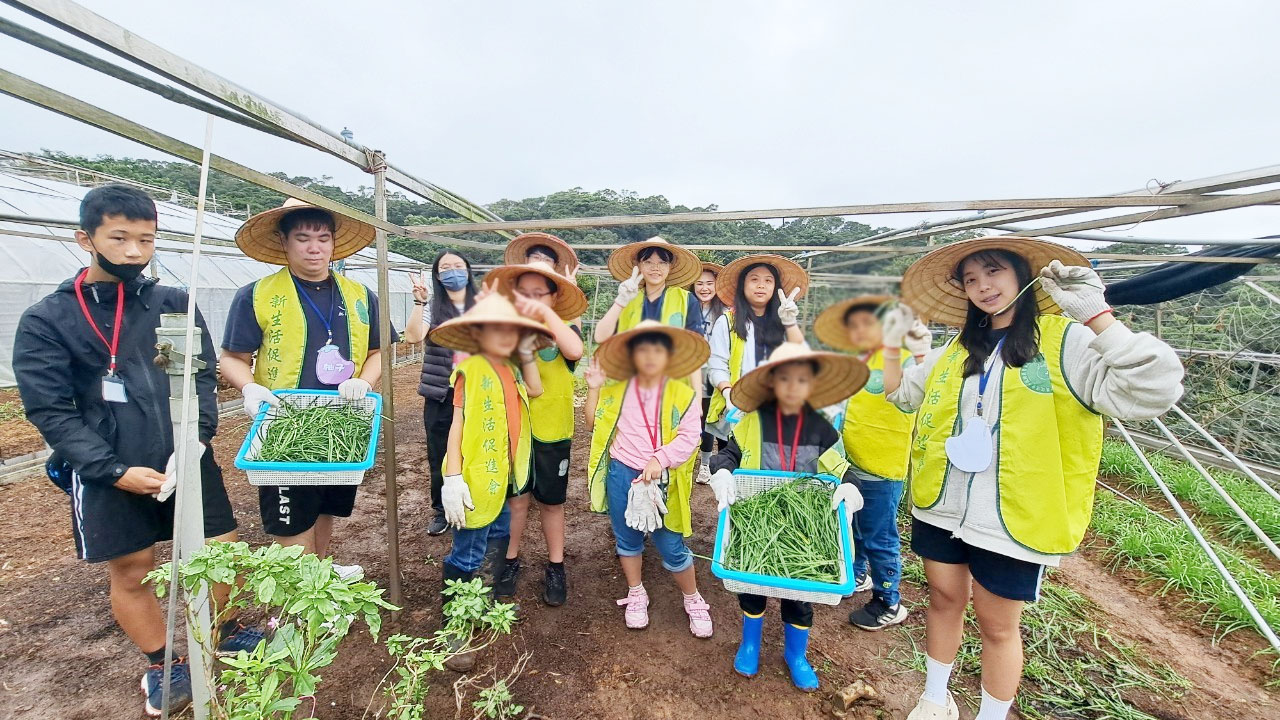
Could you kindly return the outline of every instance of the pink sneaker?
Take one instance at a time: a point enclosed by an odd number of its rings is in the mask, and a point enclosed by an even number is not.
[[[647,609],[649,604],[649,600],[646,589],[642,586],[630,589],[627,597],[616,601],[618,605],[625,606],[625,621],[627,629],[645,629],[649,623]]]
[[[710,638],[713,633],[713,626],[709,611],[709,606],[698,592],[691,596],[684,596],[684,608],[689,617],[691,633],[698,638]]]

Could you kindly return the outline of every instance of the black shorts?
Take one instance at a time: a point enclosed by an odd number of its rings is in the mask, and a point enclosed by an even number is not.
[[[973,546],[953,537],[949,531],[913,518],[911,534],[911,549],[922,558],[945,564],[967,564],[974,580],[989,592],[1002,598],[1018,601],[1037,602],[1044,571],[1043,565],[1013,558]]]
[[[550,443],[534,440],[532,444],[532,476],[526,493],[530,492],[539,503],[545,505],[563,505],[566,501],[572,439]]]
[[[339,517],[348,517],[352,514],[358,485],[317,485],[313,486],[259,486],[260,509],[264,532],[275,537],[288,537],[298,535],[312,528],[320,515],[327,515]]]
[[[71,491],[72,509],[72,526],[78,557],[89,562],[102,562],[148,548],[159,542],[171,540],[173,533],[173,516],[176,499],[172,496],[162,504],[149,495],[141,495],[103,484],[83,482],[78,475],[73,474]],[[221,471],[210,450],[202,455],[200,464],[203,501],[204,534],[206,538],[221,536],[236,529],[237,525],[224,485]]]

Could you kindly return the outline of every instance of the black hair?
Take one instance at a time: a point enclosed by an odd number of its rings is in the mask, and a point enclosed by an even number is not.
[[[554,259],[556,265],[559,263],[559,254],[549,246],[540,244],[531,246],[526,250],[525,255],[526,261],[532,253],[541,253],[549,256]]]
[[[285,238],[295,229],[320,230],[327,230],[332,234],[336,233],[336,222],[332,214],[325,210],[318,208],[302,208],[284,214],[279,220],[277,229]]]
[[[1027,292],[1017,299],[1013,307],[1006,311],[1014,316],[1007,329],[1001,351],[1002,358],[1005,364],[1012,367],[1020,367],[1035,358],[1039,353],[1038,303],[1034,292]],[[966,321],[960,332],[958,340],[968,353],[964,371],[965,376],[980,374],[998,341],[993,337],[989,314],[968,301]],[[1030,265],[1021,255],[1001,249],[990,249],[976,252],[967,256],[959,262],[953,272],[953,277],[963,289],[963,266],[971,260],[976,260],[984,267],[1013,268],[1019,290],[1032,281]]]
[[[874,315],[881,305],[874,303],[861,303],[850,306],[844,313],[842,317],[842,324],[847,325],[849,320],[850,316],[857,312],[872,312]]]
[[[713,287],[712,299],[709,301],[710,313],[706,334],[710,333],[711,327],[724,313],[727,308]],[[689,286],[688,290],[692,293],[696,284],[701,278],[701,272],[698,278]],[[714,279],[718,274],[705,268],[702,272],[712,273]]]
[[[627,342],[628,353],[634,352],[639,345],[654,344],[663,346],[669,353],[673,351],[674,345],[672,339],[667,334],[659,332],[645,332],[630,338]]]
[[[89,235],[93,235],[107,217],[122,216],[127,220],[157,222],[157,213],[155,203],[148,195],[139,189],[121,184],[111,184],[95,188],[86,193],[80,205],[80,228]]]
[[[778,370],[788,365],[797,364],[808,364],[812,370],[815,377],[819,374],[821,367],[820,363],[816,360],[812,359],[808,359],[804,360],[797,360],[789,362],[785,362],[770,369],[769,374],[771,376]]]
[[[468,280],[465,292],[464,309],[469,309],[474,305],[476,293],[469,260],[456,250],[446,249],[439,252],[433,261],[431,275],[432,289],[431,312],[431,325],[433,329],[446,320],[460,315],[453,304],[449,299],[448,292],[444,287],[439,278],[441,261],[448,255],[453,255],[462,259],[467,270]]]
[[[674,259],[673,253],[669,250],[665,248],[654,246],[650,246],[640,251],[636,259],[637,263],[644,261],[656,254],[662,260],[668,263],[672,263]]]
[[[737,277],[734,298],[734,331],[742,340],[747,337],[747,329],[754,311],[745,295],[745,284],[748,273],[757,268],[766,268],[773,277],[776,289],[782,289],[781,280],[779,271],[772,264],[761,262],[748,265]],[[759,339],[768,347],[775,348],[785,340],[786,332],[778,316],[779,300],[776,293],[770,295],[762,320],[763,338]]]

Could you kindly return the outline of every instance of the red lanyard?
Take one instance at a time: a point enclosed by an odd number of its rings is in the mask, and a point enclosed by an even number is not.
[[[83,314],[92,329],[107,348],[110,356],[108,371],[108,376],[114,376],[117,368],[117,355],[123,315],[125,289],[123,283],[119,284],[117,291],[117,299],[112,339],[110,343],[99,329],[91,316],[83,294],[82,285],[84,277],[88,273],[86,268],[76,279],[74,287],[79,304]]]
[[[652,444],[652,450],[656,452],[662,446],[659,441],[660,425],[660,412],[662,392],[665,386],[665,379],[663,384],[659,386],[657,395],[655,399],[654,418],[654,423],[650,425],[649,418],[645,411],[640,394],[638,381],[633,382],[634,396],[644,422],[646,430]]]
[[[788,459],[787,449],[783,442],[783,435],[782,414],[780,408],[776,408],[776,418],[781,470],[788,472],[795,472],[798,453],[798,447],[803,421],[803,407],[797,417],[796,426],[791,446],[791,452]]]

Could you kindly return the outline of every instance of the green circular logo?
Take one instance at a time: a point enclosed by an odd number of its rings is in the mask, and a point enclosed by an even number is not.
[[[559,354],[558,348],[555,345],[550,347],[542,348],[537,353],[540,359],[545,362],[552,362]]]
[[[863,388],[868,392],[874,394],[882,394],[884,390],[883,373],[881,369],[871,370],[867,383]]]
[[[1020,379],[1025,386],[1038,393],[1047,394],[1052,393],[1052,386],[1048,366],[1042,354],[1038,355],[1020,368]]]
[[[367,304],[364,300],[357,300],[355,304],[355,309],[357,317],[362,323],[369,324],[369,312]]]
[[[684,313],[678,312],[672,315],[668,324],[673,327],[684,328],[685,324],[685,317]]]

